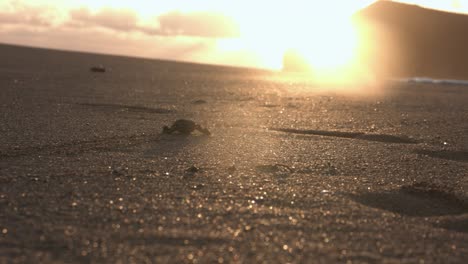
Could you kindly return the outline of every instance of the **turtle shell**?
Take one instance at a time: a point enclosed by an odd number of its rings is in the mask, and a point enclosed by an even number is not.
[[[171,128],[171,130],[176,131],[182,134],[189,134],[193,132],[196,128],[197,126],[195,122],[190,120],[183,119],[179,119],[175,121]]]

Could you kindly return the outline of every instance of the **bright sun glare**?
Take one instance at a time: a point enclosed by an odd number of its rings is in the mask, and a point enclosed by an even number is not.
[[[302,35],[292,36],[291,39],[295,41],[289,46],[301,56],[309,66],[314,74],[323,77],[330,75],[335,75],[337,71],[342,71],[346,68],[350,67],[357,52],[357,34],[349,20],[345,19],[330,19],[317,19],[313,22],[315,26],[310,27],[307,34]]]
[[[269,4],[259,18],[258,14],[249,14],[249,12],[243,12],[239,19],[242,37],[237,40],[224,40],[219,42],[219,48],[225,50],[245,49],[254,51],[260,58],[264,67],[275,69],[282,69],[283,56],[287,50],[292,50],[306,62],[314,76],[321,79],[349,79],[356,71],[356,64],[358,49],[358,32],[351,20],[351,16],[357,11],[373,1],[332,1],[297,1],[286,4]]]

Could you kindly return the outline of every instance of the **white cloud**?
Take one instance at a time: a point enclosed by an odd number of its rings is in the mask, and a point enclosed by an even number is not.
[[[217,51],[217,39],[230,37],[238,35],[238,29],[233,20],[219,13],[207,12],[170,12],[144,20],[134,10],[109,8],[91,9],[84,7],[74,7],[66,9],[60,9],[51,4],[33,5],[21,0],[14,0],[0,3],[0,42],[7,43],[52,48],[145,57],[208,63],[231,64],[237,64],[233,59],[242,57],[240,53]],[[237,65],[247,65],[241,61]]]
[[[20,1],[11,1],[0,7],[0,23],[4,25],[17,24],[24,24],[38,26],[51,26],[56,23],[61,19],[61,15],[60,11],[53,7],[28,5]]]
[[[207,12],[195,12],[189,13],[171,12],[162,15],[158,17],[159,25],[159,32],[166,35],[184,35],[191,36],[214,37],[222,38],[227,37],[235,37],[239,36],[239,29],[234,20],[219,13]]]

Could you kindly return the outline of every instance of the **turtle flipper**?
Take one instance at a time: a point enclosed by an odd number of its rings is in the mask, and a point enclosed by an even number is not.
[[[172,134],[173,130],[174,129],[169,128],[168,126],[164,126],[163,129],[162,133],[165,134]]]
[[[209,135],[207,136],[211,135],[211,133],[208,129],[204,128],[199,125],[196,125],[195,129],[206,135]]]

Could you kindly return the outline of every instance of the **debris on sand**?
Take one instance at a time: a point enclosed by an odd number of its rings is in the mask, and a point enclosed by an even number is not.
[[[208,102],[202,99],[199,99],[197,100],[192,101],[192,104],[198,105],[205,104]]]
[[[102,73],[106,72],[106,68],[104,66],[100,65],[98,66],[94,66],[90,68],[90,70],[91,72]]]
[[[188,173],[192,173],[192,174],[196,173],[200,171],[200,168],[197,167],[193,165],[187,169],[186,172]]]
[[[205,184],[201,183],[202,184],[196,184],[191,186],[190,188],[193,190],[197,190],[201,189],[205,187]]]
[[[323,166],[323,173],[327,176],[336,176],[338,174],[338,170],[337,169],[334,165],[329,162],[325,162],[327,163]]]
[[[176,133],[184,135],[189,135],[193,132],[198,131],[206,135],[211,135],[210,131],[191,120],[181,119],[179,119],[175,121],[171,127],[165,126],[163,128],[162,134],[169,134]]]
[[[109,167],[111,170],[111,174],[115,176],[123,176],[127,174],[128,174],[128,167],[114,167],[116,168]]]
[[[227,168],[228,173],[232,174],[233,173],[234,173],[237,169],[235,165],[233,165]]]

